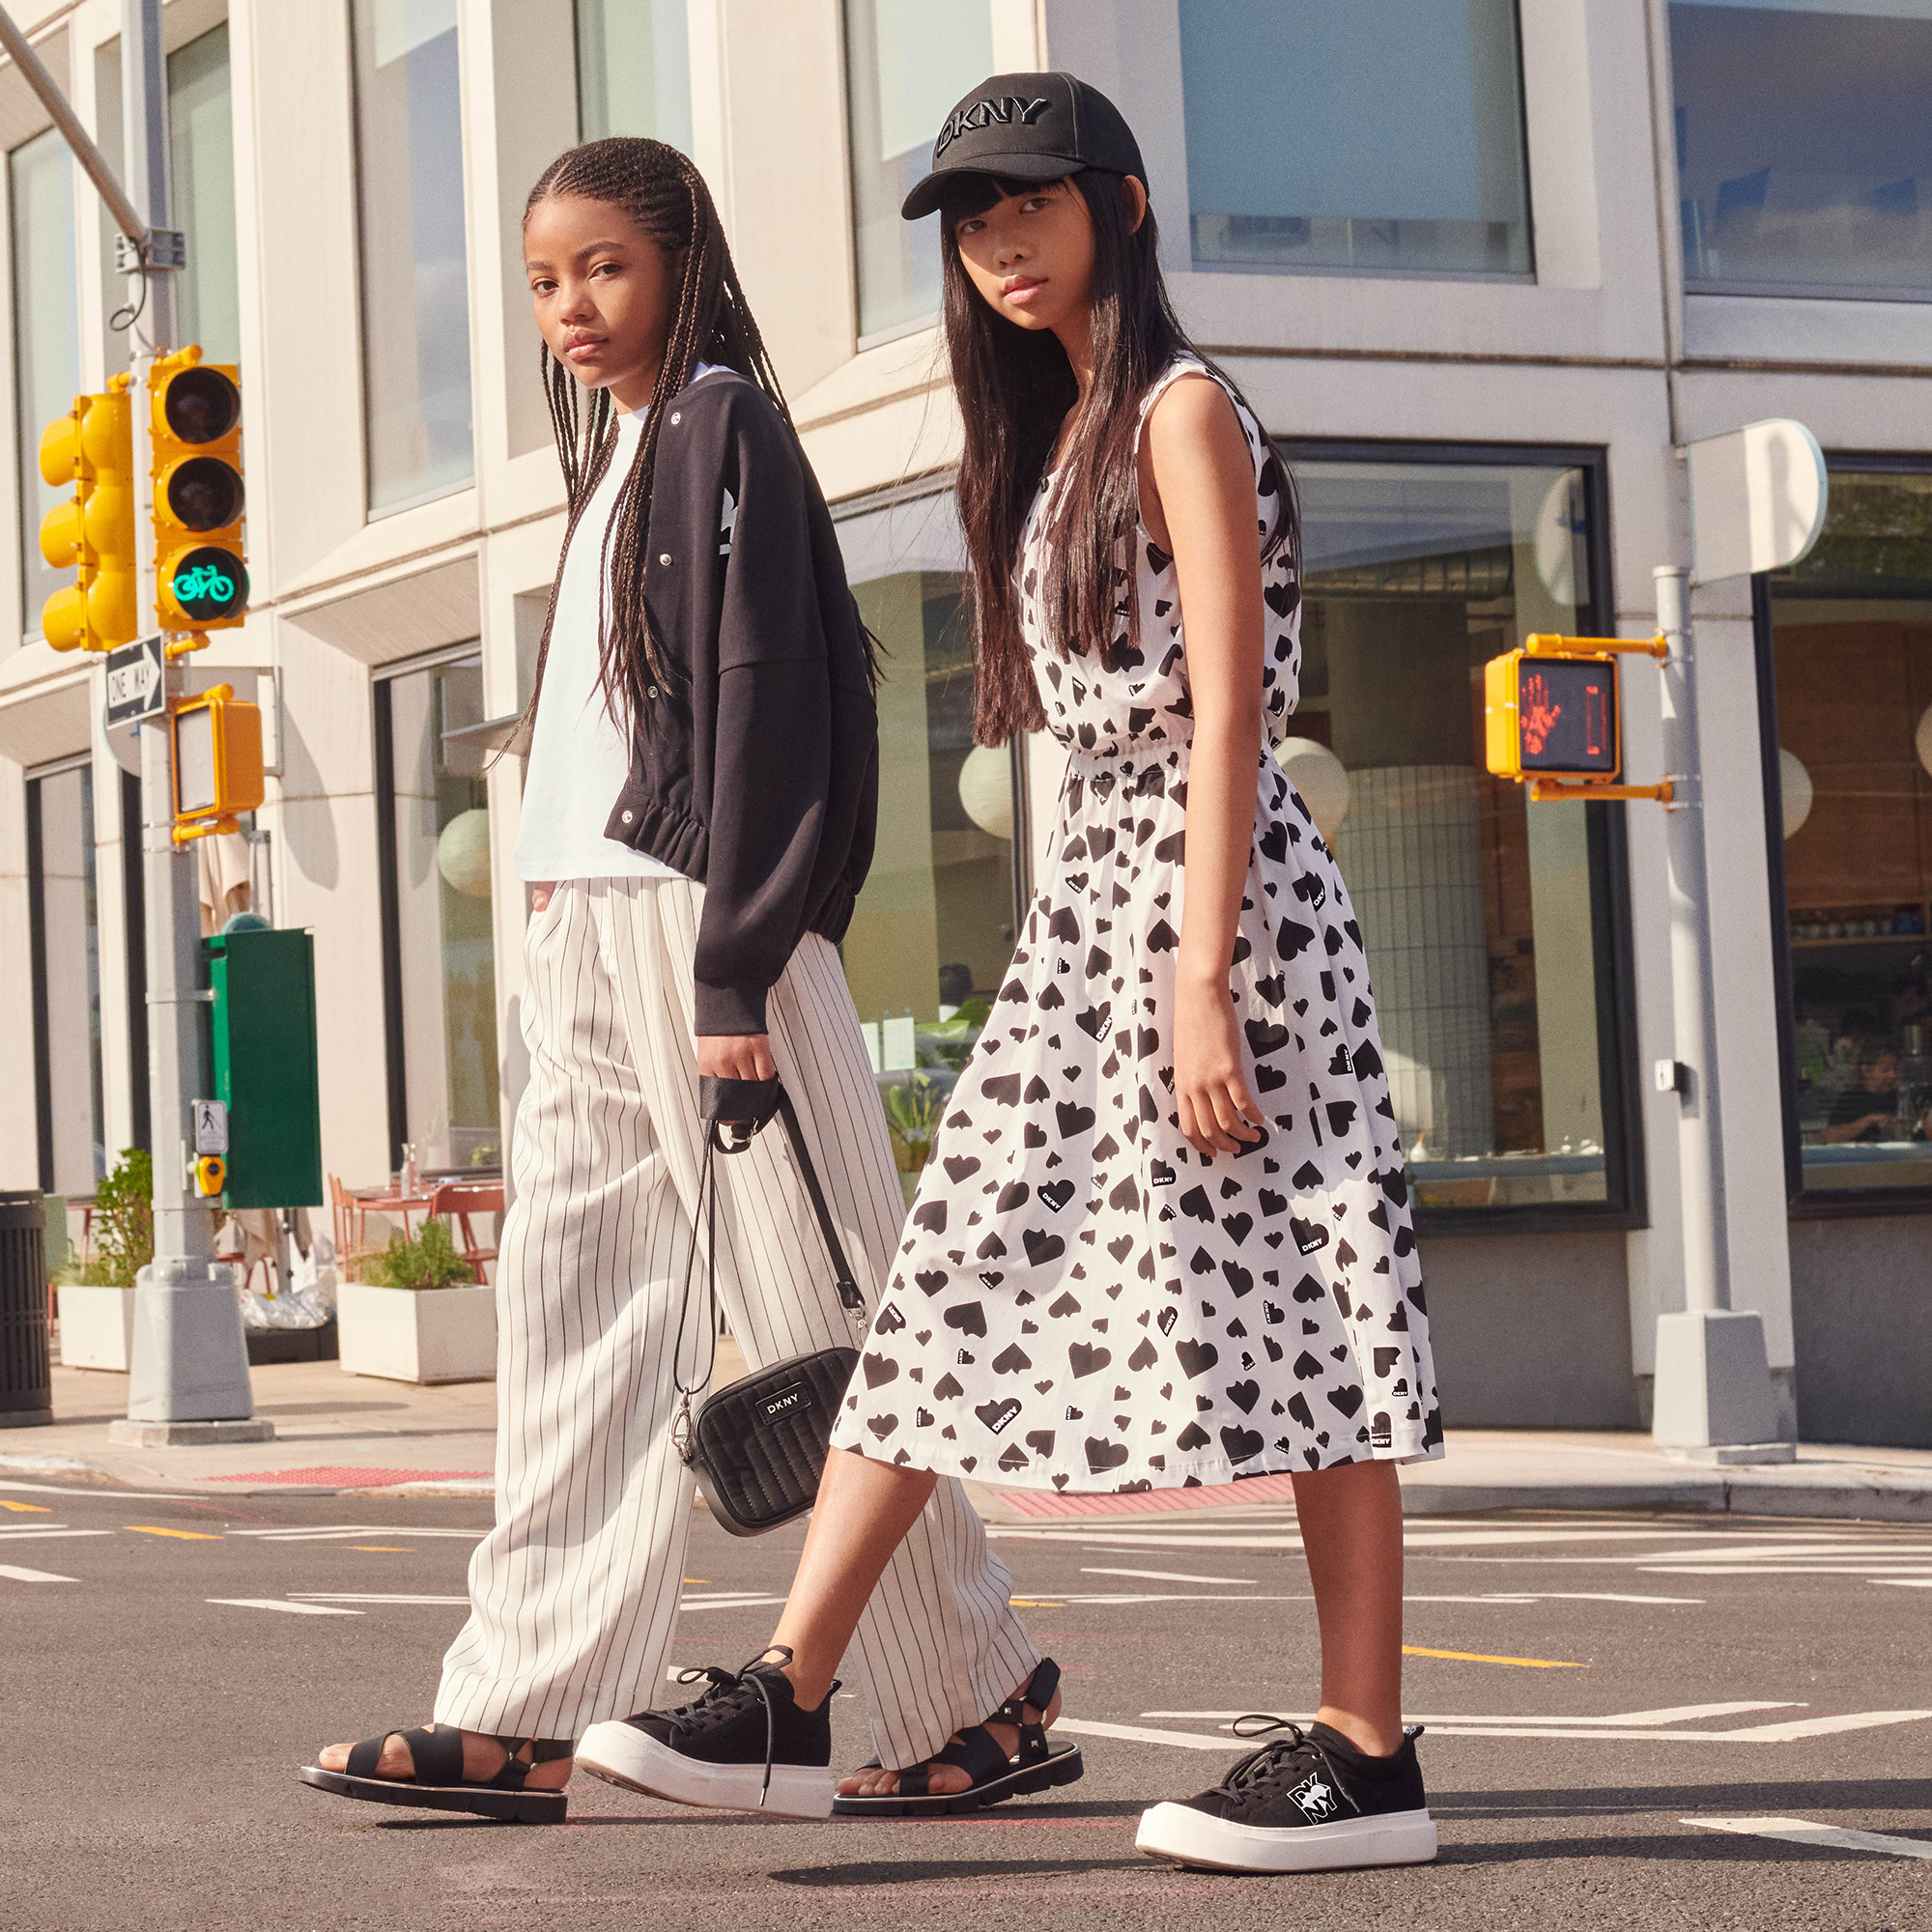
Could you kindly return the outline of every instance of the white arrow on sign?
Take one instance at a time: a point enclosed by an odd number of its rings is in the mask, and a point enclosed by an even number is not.
[[[105,667],[106,698],[104,720],[108,727],[158,715],[166,709],[163,646],[161,638],[157,635],[139,639],[108,654]]]

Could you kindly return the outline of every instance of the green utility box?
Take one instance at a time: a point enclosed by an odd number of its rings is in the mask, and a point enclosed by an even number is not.
[[[240,930],[202,941],[213,996],[211,1011],[213,1093],[227,1107],[229,1139],[224,1205],[230,1208],[311,1207],[323,1204],[313,938],[300,930]]]

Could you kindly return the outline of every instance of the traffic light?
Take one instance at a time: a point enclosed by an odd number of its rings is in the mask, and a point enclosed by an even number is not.
[[[240,452],[241,413],[238,368],[202,362],[200,347],[192,345],[156,360],[150,380],[156,599],[161,629],[198,634],[242,625],[250,592],[241,538],[245,502]]]
[[[237,698],[233,687],[225,684],[175,705],[170,717],[175,817],[174,841],[179,846],[197,837],[237,831],[237,814],[257,810],[264,801],[261,716],[258,706]]]
[[[1539,775],[1615,782],[1621,764],[1617,666],[1611,654],[1560,656],[1517,651],[1490,661],[1486,667],[1487,764],[1493,774],[1519,779]]]
[[[43,520],[40,541],[43,556],[54,569],[75,568],[77,582],[55,592],[43,605],[42,634],[54,649],[105,651],[133,640],[138,629],[131,418],[128,376],[116,376],[107,394],[76,396],[71,411],[45,427],[40,449],[40,471],[48,485],[72,485],[73,500],[59,505]]]

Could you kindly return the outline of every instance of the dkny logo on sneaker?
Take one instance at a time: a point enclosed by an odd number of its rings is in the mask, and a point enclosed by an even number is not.
[[[1340,1808],[1338,1797],[1333,1787],[1317,1775],[1311,1774],[1304,1781],[1290,1792],[1290,1798],[1311,1824],[1321,1824],[1334,1817]]]

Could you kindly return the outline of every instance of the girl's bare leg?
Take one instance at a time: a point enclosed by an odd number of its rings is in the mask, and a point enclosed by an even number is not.
[[[1372,1755],[1388,1755],[1400,1747],[1403,1738],[1401,1714],[1403,1552],[1401,1499],[1395,1464],[1372,1462],[1293,1476],[1296,1510],[1316,1599],[1321,1648],[1321,1719]]]

